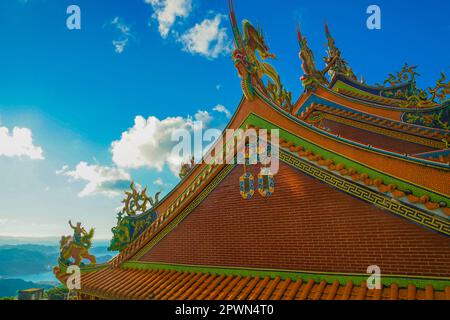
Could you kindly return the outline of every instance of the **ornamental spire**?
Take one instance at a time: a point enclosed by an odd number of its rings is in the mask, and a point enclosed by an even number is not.
[[[229,0],[230,19],[234,37],[235,49],[232,54],[232,57],[241,80],[241,86],[246,99],[250,101],[254,99],[257,94],[264,96],[283,109],[291,110],[292,106],[292,94],[285,89],[277,72],[266,60],[271,58],[275,58],[274,54],[270,52],[261,28],[256,28],[247,20],[242,21],[242,34],[237,22],[232,0]]]
[[[342,57],[339,48],[335,45],[335,41],[330,32],[327,22],[325,21],[324,23],[328,49],[327,50],[327,57],[323,58],[326,64],[326,71],[329,75],[332,80],[337,74],[341,74],[345,76],[354,80],[357,80],[357,78],[348,64]]]
[[[297,36],[300,48],[299,57],[302,63],[303,76],[300,78],[304,87],[308,89],[317,85],[317,84],[324,85],[328,84],[328,82],[324,75],[326,73],[317,70],[315,63],[314,55],[311,49],[309,48],[306,37],[302,35],[299,24],[297,24]]]

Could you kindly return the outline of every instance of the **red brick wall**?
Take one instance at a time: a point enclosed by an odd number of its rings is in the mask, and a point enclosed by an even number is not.
[[[331,129],[331,132],[339,134],[343,137],[380,148],[401,153],[414,154],[437,150],[436,149],[422,145],[406,141],[364,130],[333,121],[328,119],[324,119],[321,124],[327,128]]]
[[[143,261],[166,263],[286,269],[294,270],[365,273],[367,266],[375,264],[381,267],[381,271],[386,274],[403,274],[450,276],[450,238],[437,234],[361,201],[305,175],[283,163],[276,178],[276,191],[270,198],[263,198],[256,192],[252,200],[243,200],[239,193],[238,179],[243,169],[238,167],[183,221],[159,243],[142,257]],[[252,174],[256,177],[257,172],[255,167]]]

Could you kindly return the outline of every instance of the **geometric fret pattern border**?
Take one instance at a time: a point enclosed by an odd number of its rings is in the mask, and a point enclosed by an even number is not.
[[[371,204],[426,227],[450,237],[450,221],[437,216],[434,216],[380,193],[348,180],[335,175],[322,168],[317,167],[280,149],[280,160],[315,178],[320,180],[336,188]]]

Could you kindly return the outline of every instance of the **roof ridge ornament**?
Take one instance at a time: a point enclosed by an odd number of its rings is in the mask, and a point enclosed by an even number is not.
[[[195,165],[195,159],[193,155],[192,156],[188,162],[182,162],[179,172],[178,177],[183,180],[190,172],[194,167]]]
[[[400,107],[409,108],[424,108],[431,107],[442,104],[448,100],[447,96],[450,95],[450,82],[446,80],[446,75],[441,71],[441,76],[437,81],[436,86],[433,88],[429,87],[428,90],[417,88],[416,77],[421,75],[416,70],[419,66],[411,66],[407,63],[405,63],[401,70],[395,73],[390,73],[387,79],[382,83],[385,85],[391,85],[386,90],[382,90],[385,96],[405,100],[400,105]],[[406,87],[392,90],[388,90],[392,87],[401,85],[402,84],[408,84]]]
[[[59,264],[59,271],[70,265],[84,266],[83,259],[89,260],[92,265],[96,265],[96,260],[95,256],[89,253],[92,246],[92,240],[96,229],[92,228],[88,231],[82,226],[81,222],[77,222],[74,226],[70,220],[69,225],[73,231],[73,236],[62,236],[60,242],[60,255],[58,260]]]
[[[411,66],[410,67],[408,63],[405,63],[405,64],[400,71],[396,72],[395,74],[391,73],[389,74],[387,79],[383,82],[384,85],[388,84],[391,86],[393,86],[407,82],[414,82],[415,84],[415,80],[416,76],[420,76],[421,75],[414,70],[416,70],[418,66]]]
[[[441,76],[437,81],[436,86],[433,88],[429,87],[428,90],[431,95],[431,100],[433,101],[437,101],[437,99],[442,104],[445,102],[450,100],[450,97],[446,97],[450,95],[450,81],[445,82],[446,78],[445,72],[441,72]]]
[[[327,22],[325,20],[324,24],[325,28],[325,32],[327,39],[327,44],[328,48],[326,52],[327,52],[327,57],[324,57],[324,61],[326,65],[326,69],[331,79],[333,79],[337,74],[341,74],[346,77],[356,81],[357,78],[352,69],[348,64],[342,57],[339,48],[335,45],[335,41],[330,32]]]
[[[254,99],[255,95],[255,91],[257,91],[265,96],[277,105],[286,110],[290,111],[292,108],[292,93],[285,90],[277,71],[268,63],[264,60],[271,58],[275,60],[276,56],[270,52],[263,35],[261,29],[257,29],[247,20],[242,21],[243,37],[238,26],[233,5],[233,1],[229,0],[230,19],[234,37],[235,49],[232,54],[232,57],[239,75],[242,79],[241,86],[246,99],[250,101]],[[263,82],[263,77],[268,78],[267,85]],[[259,52],[259,58],[256,53]]]
[[[311,49],[309,48],[306,37],[302,35],[299,24],[297,24],[297,36],[300,48],[299,57],[302,62],[302,69],[304,74],[300,79],[302,82],[302,84],[306,90],[314,89],[318,85],[328,85],[328,81],[325,76],[327,69],[323,71],[319,71],[316,67],[315,62],[314,55]]]
[[[160,192],[156,193],[154,198],[147,195],[147,187],[138,191],[134,182],[131,182],[130,187],[131,191],[125,191],[126,196],[122,202],[124,205],[121,211],[117,215],[117,225],[111,229],[113,236],[108,249],[111,251],[121,251],[125,248],[143,232],[156,219],[157,215],[153,209],[158,205]]]

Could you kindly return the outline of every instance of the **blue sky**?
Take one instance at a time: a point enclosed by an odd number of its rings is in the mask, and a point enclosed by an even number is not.
[[[230,57],[230,32],[226,0],[70,0],[2,0],[0,7],[0,144],[0,235],[35,236],[57,236],[69,232],[67,221],[72,219],[97,228],[97,238],[110,238],[121,198],[120,193],[130,179],[149,187],[151,195],[162,189],[165,194],[179,181],[175,174],[178,159],[169,159],[167,138],[173,130],[180,127],[191,128],[193,120],[203,120],[206,127],[222,129],[229,120],[225,110],[234,111],[241,97],[240,83]],[[448,18],[450,3],[441,0],[423,1],[277,1],[235,0],[235,7],[239,20],[246,18],[263,27],[271,51],[279,57],[273,64],[279,72],[285,85],[297,99],[302,90],[299,79],[301,71],[294,25],[299,21],[320,66],[325,49],[323,22],[325,18],[338,45],[358,76],[363,75],[368,83],[380,82],[406,62],[419,65],[420,86],[432,86],[437,79],[440,71],[449,71],[450,25]],[[382,30],[369,30],[366,26],[366,7],[375,3],[381,7]],[[66,26],[66,9],[73,3],[81,8],[81,30],[68,30]]]

